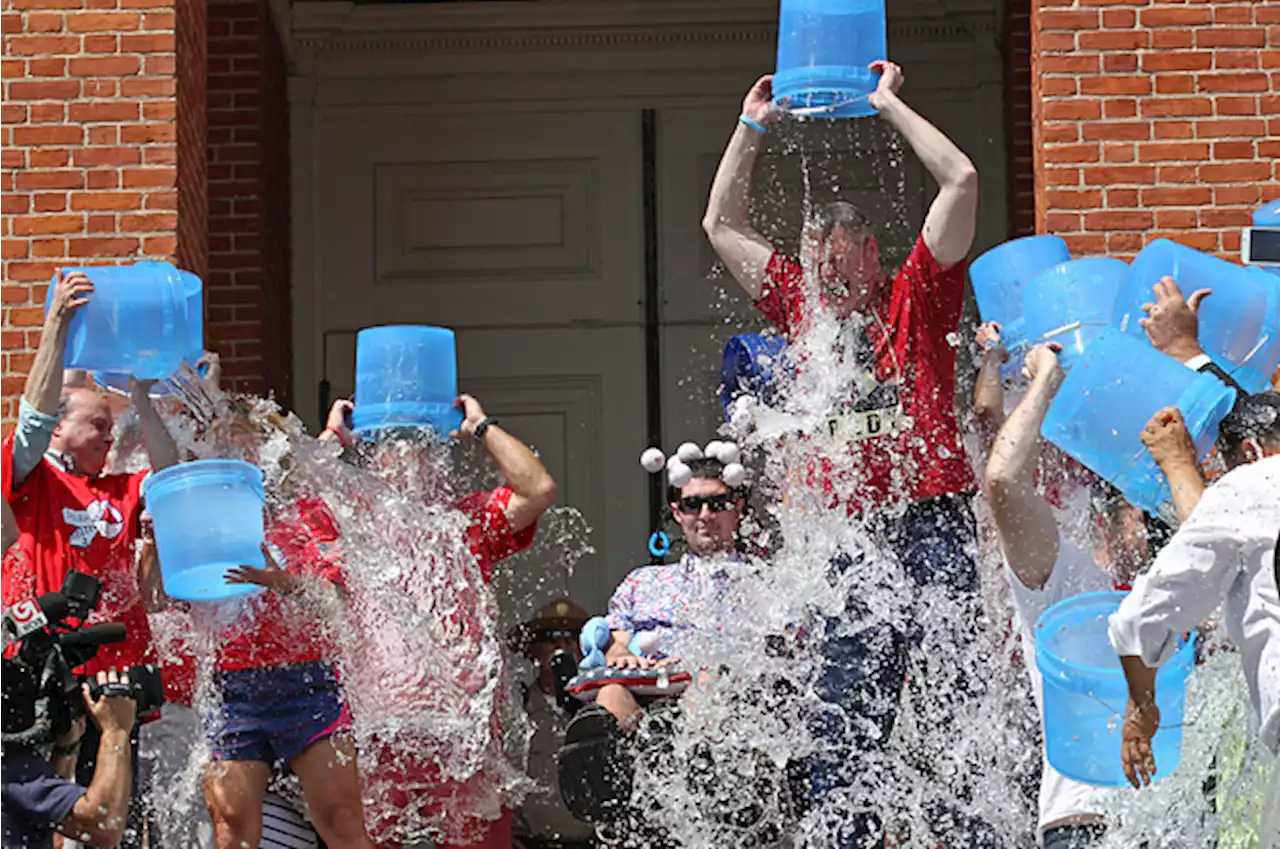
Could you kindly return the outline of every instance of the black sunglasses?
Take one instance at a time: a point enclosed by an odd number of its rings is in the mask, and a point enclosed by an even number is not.
[[[680,512],[693,515],[700,513],[703,506],[707,506],[712,512],[722,512],[736,508],[736,499],[730,494],[717,494],[709,496],[689,496],[680,498],[677,505]]]

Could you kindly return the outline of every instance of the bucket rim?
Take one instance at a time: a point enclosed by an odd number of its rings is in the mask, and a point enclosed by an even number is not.
[[[242,460],[215,458],[205,458],[178,463],[150,474],[144,481],[142,487],[142,495],[145,499],[174,486],[187,479],[221,476],[238,476],[252,487],[260,496],[264,496],[264,478],[261,468]]]

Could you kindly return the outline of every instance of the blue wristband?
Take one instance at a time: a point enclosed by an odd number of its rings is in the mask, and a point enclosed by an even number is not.
[[[765,126],[744,114],[739,115],[739,121],[761,134],[766,134],[767,130]]]

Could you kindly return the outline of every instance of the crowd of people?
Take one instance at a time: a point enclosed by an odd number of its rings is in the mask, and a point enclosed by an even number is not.
[[[132,380],[130,401],[147,463],[137,472],[110,468],[122,451],[111,399],[63,365],[71,318],[94,299],[90,277],[59,272],[13,433],[4,440],[4,607],[59,589],[68,573],[80,571],[103,581],[97,620],[124,623],[128,639],[102,648],[83,671],[107,686],[148,663],[161,665],[169,704],[140,718],[123,690],[84,691],[87,718],[43,745],[3,752],[3,846],[255,846],[560,848],[678,846],[660,822],[629,805],[630,774],[648,757],[684,757],[636,732],[645,717],[699,710],[700,691],[718,672],[688,653],[687,634],[714,635],[735,615],[723,602],[736,581],[762,573],[787,540],[759,543],[747,516],[770,494],[742,479],[721,449],[684,453],[664,470],[680,547],[627,575],[608,603],[590,699],[569,692],[590,647],[580,638],[592,615],[569,598],[552,599],[501,643],[533,664],[534,680],[517,688],[504,655],[489,650],[497,619],[492,579],[504,560],[532,545],[539,520],[556,502],[556,485],[535,453],[466,394],[457,399],[463,422],[455,434],[350,431],[350,401],[337,401],[315,441],[269,403],[223,391],[215,355],[200,390],[215,402],[193,426],[179,406],[153,399],[154,381]],[[784,768],[796,819],[822,810],[820,834],[774,829],[767,843],[835,848],[910,845],[875,803],[850,804],[894,733],[905,702],[928,702],[944,748],[961,705],[983,697],[987,677],[969,652],[946,677],[917,661],[932,640],[966,647],[984,626],[979,516],[996,539],[1024,655],[1031,656],[1039,615],[1058,601],[1094,590],[1128,591],[1108,630],[1131,692],[1115,757],[1136,789],[1162,775],[1151,745],[1160,728],[1155,670],[1219,608],[1227,646],[1241,657],[1261,758],[1280,750],[1280,614],[1276,560],[1280,518],[1280,392],[1245,393],[1198,347],[1196,307],[1169,279],[1156,286],[1143,324],[1154,348],[1239,390],[1216,439],[1217,468],[1202,465],[1177,408],[1158,411],[1140,436],[1170,483],[1178,518],[1150,516],[1039,435],[1064,373],[1053,343],[1036,344],[1023,355],[1016,389],[1002,374],[1008,360],[998,324],[982,324],[969,428],[957,414],[957,347],[978,206],[978,174],[966,154],[901,99],[902,69],[885,60],[872,104],[918,157],[939,188],[902,269],[886,275],[874,221],[852,204],[834,201],[809,211],[798,258],[783,254],[751,225],[752,173],[770,127],[782,118],[766,75],[752,87],[714,179],[703,227],[715,252],[765,317],[801,354],[798,372],[833,362],[855,376],[845,397],[818,412],[822,441],[794,434],[779,502],[856,525],[893,574],[872,573],[866,550],[849,545],[811,564],[827,581],[853,587],[841,604],[748,652],[809,652],[814,659],[807,730],[820,745]],[[230,568],[224,580],[264,591],[211,619],[167,597],[142,487],[149,475],[194,457],[204,452],[286,471],[268,476],[265,565]],[[1096,788],[1064,776],[1040,758],[1037,819],[1025,833],[1045,849],[1082,849],[1104,842],[1111,824]],[[368,591],[368,552],[352,517],[375,514],[397,556],[417,564],[388,580],[411,600],[406,615],[390,618]],[[962,794],[927,811],[942,847],[1012,847]],[[478,442],[503,485],[458,497],[440,478],[444,437]],[[158,816],[195,751],[204,805],[175,819]],[[177,648],[153,637],[152,623],[176,611],[191,615],[204,638]],[[399,531],[392,501],[448,518],[427,541]],[[446,668],[410,656],[424,622],[463,659]],[[1280,847],[1280,777],[1270,781],[1255,846]],[[530,721],[527,766],[512,764],[508,695]],[[873,616],[865,581],[883,583],[908,601],[898,616]],[[462,761],[445,752],[464,725],[478,742]],[[317,484],[306,463],[321,462],[329,478],[360,482],[347,490]],[[817,321],[835,323],[822,352],[803,340]],[[1085,534],[1068,519],[1078,494],[1088,502]],[[412,582],[443,582],[445,595],[422,596]],[[676,668],[688,673],[679,695],[667,691]],[[1040,672],[1024,663],[1038,699]],[[925,609],[927,593],[948,605]]]

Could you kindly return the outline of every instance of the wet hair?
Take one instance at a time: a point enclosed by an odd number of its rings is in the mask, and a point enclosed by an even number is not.
[[[853,204],[845,201],[833,201],[819,206],[815,209],[811,225],[812,229],[817,231],[822,239],[827,239],[838,226],[855,235],[865,238],[874,234],[874,227],[869,217]]]
[[[1253,439],[1271,446],[1280,446],[1280,392],[1269,390],[1255,395],[1241,395],[1229,414],[1225,417],[1220,425],[1217,440],[1217,446],[1227,466],[1233,468],[1246,462],[1243,446],[1244,441]]]
[[[693,479],[717,480],[723,483],[722,476],[725,466],[717,459],[705,457],[688,463]],[[745,501],[749,495],[745,485],[738,487],[730,487],[725,484],[731,494]],[[672,503],[678,502],[681,496],[681,488],[668,485],[668,501]]]
[[[1089,510],[1091,517],[1102,520],[1108,528],[1113,527],[1121,518],[1126,507],[1132,506],[1119,489],[1102,479],[1096,479],[1090,489]],[[1163,519],[1143,511],[1143,522],[1152,560],[1173,537],[1175,529]]]

